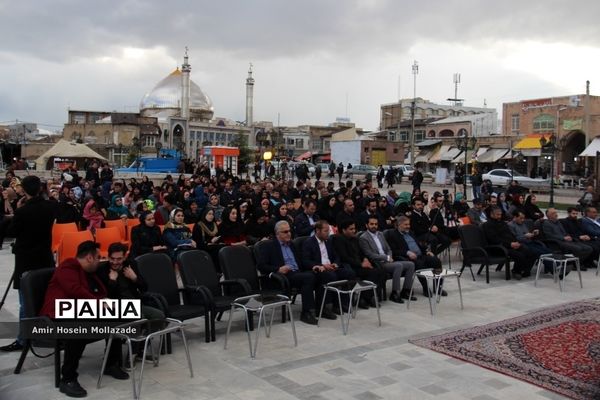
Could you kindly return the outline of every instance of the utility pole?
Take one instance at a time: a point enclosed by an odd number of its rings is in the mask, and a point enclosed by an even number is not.
[[[418,73],[418,62],[415,60],[412,66],[413,82],[413,100],[411,110],[411,125],[410,148],[410,165],[414,168],[415,164],[414,159],[415,161],[415,154],[414,150],[415,140],[415,125],[416,103],[416,80]]]

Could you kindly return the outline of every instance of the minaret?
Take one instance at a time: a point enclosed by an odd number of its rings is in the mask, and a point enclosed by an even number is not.
[[[188,49],[186,45],[185,49],[184,62],[182,65],[182,89],[181,112],[181,118],[189,118],[190,87],[190,78],[191,66],[188,62]]]
[[[248,76],[246,80],[246,126],[251,127],[253,123],[253,93],[254,79],[252,76],[252,68],[253,66],[251,62],[248,71]]]

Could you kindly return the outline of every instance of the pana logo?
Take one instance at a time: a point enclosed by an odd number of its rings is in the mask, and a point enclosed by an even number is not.
[[[141,300],[137,299],[55,299],[55,319],[141,319]]]

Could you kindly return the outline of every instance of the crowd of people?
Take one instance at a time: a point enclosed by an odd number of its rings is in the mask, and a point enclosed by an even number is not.
[[[446,190],[430,193],[415,186],[412,192],[397,192],[392,188],[381,194],[376,181],[382,178],[333,182],[305,179],[244,179],[223,170],[215,177],[205,170],[193,175],[166,176],[160,184],[155,184],[147,177],[115,180],[109,166],[92,163],[83,177],[72,170],[45,182],[32,175],[20,180],[9,172],[2,184],[0,239],[14,237],[15,270],[14,287],[18,290],[21,275],[26,271],[56,265],[50,249],[52,224],[74,222],[83,230],[95,231],[104,227],[107,220],[140,219],[130,234],[131,249],[115,242],[109,250],[107,264],[101,265],[96,243],[82,242],[75,257],[60,264],[49,286],[43,313],[53,317],[53,298],[84,295],[90,298],[113,296],[126,298],[139,297],[146,287],[135,267],[135,258],[146,253],[166,252],[176,266],[181,253],[194,249],[206,250],[219,271],[219,250],[226,246],[251,246],[263,241],[256,258],[257,269],[264,274],[281,273],[301,295],[301,322],[316,325],[318,308],[323,300],[326,305],[320,317],[334,320],[344,311],[322,290],[325,283],[343,279],[362,279],[375,282],[382,301],[387,278],[392,281],[389,300],[398,303],[418,300],[411,293],[415,272],[424,269],[442,270],[442,254],[460,237],[459,224],[479,225],[487,243],[503,246],[514,264],[512,274],[517,279],[528,277],[539,255],[558,251],[575,254],[581,261],[582,269],[594,267],[600,253],[600,222],[593,204],[586,204],[580,219],[581,208],[571,207],[567,218],[559,219],[556,209],[540,210],[535,194],[524,195],[518,185],[511,185],[506,192],[485,191],[469,205],[463,193],[453,195]],[[87,342],[75,342],[65,348],[65,364],[62,370],[61,390],[68,395],[82,396],[86,393],[77,381],[77,364]],[[118,379],[127,379],[127,374],[121,370],[111,349],[107,373]],[[419,279],[424,297],[435,292],[448,296],[443,287],[431,289],[425,279]],[[356,306],[367,309],[376,305],[375,297],[366,295]],[[19,337],[15,342],[0,349],[4,351],[17,351],[23,348],[23,338]],[[144,313],[150,318],[161,318],[161,312],[148,306]],[[547,273],[556,272],[548,264]]]

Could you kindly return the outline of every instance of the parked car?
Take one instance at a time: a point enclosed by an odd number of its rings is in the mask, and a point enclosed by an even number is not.
[[[408,179],[411,179],[413,175],[414,171],[414,168],[410,165],[395,165],[394,168],[402,171],[403,177],[408,177]]]
[[[371,174],[375,176],[377,172],[377,167],[370,165],[356,164],[358,165],[353,165],[351,169],[346,170],[345,173],[351,175],[364,175]]]
[[[487,173],[482,175],[483,180],[490,180],[494,186],[508,186],[512,180],[518,181],[518,183],[527,187],[535,187],[548,186],[550,183],[549,179],[536,178],[532,178],[522,175],[515,171],[508,169],[493,169]]]

